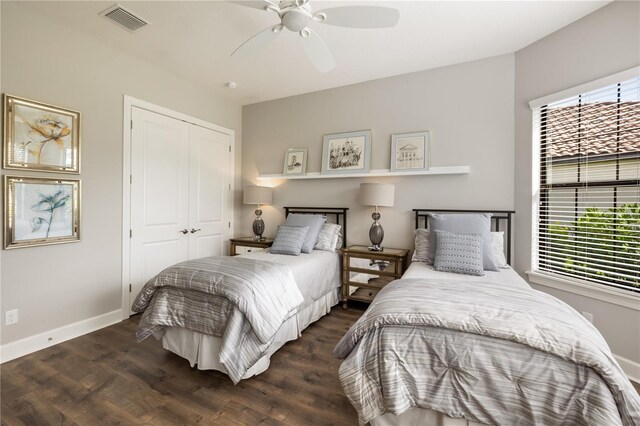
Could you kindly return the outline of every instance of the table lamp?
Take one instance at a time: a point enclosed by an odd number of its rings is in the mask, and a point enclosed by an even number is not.
[[[273,191],[271,187],[253,186],[247,186],[244,190],[244,204],[253,204],[257,205],[257,209],[255,211],[256,216],[253,222],[253,226],[254,240],[259,241],[266,239],[262,235],[265,228],[264,220],[261,218],[262,212],[259,205],[272,203],[272,195]]]
[[[381,216],[378,211],[378,207],[394,207],[395,186],[392,184],[366,183],[360,183],[360,204],[367,206],[376,206],[372,217],[374,221],[369,231],[369,237],[372,244],[369,248],[370,251],[383,251],[381,245],[384,236],[384,232],[379,220]]]

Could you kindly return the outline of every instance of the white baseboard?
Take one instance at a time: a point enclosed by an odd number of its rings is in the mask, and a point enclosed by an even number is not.
[[[81,321],[61,327],[0,346],[0,364],[51,346],[83,335],[114,324],[122,321],[122,314],[121,309]]]
[[[622,369],[630,380],[639,384],[640,384],[640,363],[636,362],[620,356],[614,354],[615,359],[617,360],[620,365]]]

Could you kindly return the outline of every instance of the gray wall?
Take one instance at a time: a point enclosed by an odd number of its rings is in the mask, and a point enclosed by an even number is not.
[[[82,218],[81,223],[82,241],[78,243],[1,251],[1,312],[11,309],[20,309],[19,324],[1,328],[3,344],[119,309],[121,305],[122,139],[123,93],[236,130],[238,187],[239,179],[241,108],[217,100],[205,90],[86,35],[77,33],[29,12],[19,3],[1,2],[2,59],[0,88],[2,92],[71,108],[82,112]],[[2,171],[7,174],[51,176],[55,174]]]
[[[515,196],[517,215],[515,232],[516,250],[515,267],[521,273],[531,268],[531,223],[529,219],[532,208],[531,181],[532,148],[531,143],[531,112],[528,101],[640,65],[640,2],[615,1],[578,21],[517,52],[515,72],[515,159],[516,169],[515,180],[516,192]],[[602,332],[614,353],[640,364],[640,312],[619,306],[547,287],[538,288],[551,293],[570,304],[579,311],[586,311],[594,314],[594,324]]]
[[[309,147],[308,172],[320,172],[323,134],[369,129],[373,132],[371,169],[389,169],[391,134],[427,130],[432,131],[431,166],[470,165],[471,173],[467,175],[370,178],[355,178],[259,182],[266,185],[276,185],[273,205],[265,207],[266,235],[274,235],[276,227],[283,219],[282,206],[349,206],[349,243],[368,243],[368,229],[371,223],[371,208],[358,206],[357,197],[360,182],[378,182],[396,183],[395,208],[380,208],[385,232],[384,246],[413,248],[413,208],[465,208],[512,209],[514,205],[513,120],[514,55],[506,55],[497,57],[399,76],[246,106],[243,110],[243,143],[242,176],[244,184],[256,184],[257,174],[282,173],[285,150],[292,147]],[[250,235],[254,206],[244,206],[241,234]]]

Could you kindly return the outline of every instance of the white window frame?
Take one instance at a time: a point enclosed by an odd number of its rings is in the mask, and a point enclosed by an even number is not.
[[[618,288],[595,284],[589,281],[573,277],[567,277],[536,269],[538,262],[538,230],[540,183],[540,129],[537,122],[534,118],[534,110],[548,104],[568,98],[636,77],[640,74],[640,66],[630,69],[584,84],[533,100],[529,104],[532,111],[532,204],[531,270],[526,272],[532,283],[604,301],[640,311],[640,294]]]

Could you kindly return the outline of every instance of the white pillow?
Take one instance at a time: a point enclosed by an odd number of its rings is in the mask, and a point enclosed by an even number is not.
[[[315,250],[320,250],[332,252],[336,251],[336,245],[338,241],[340,234],[341,226],[336,224],[329,223],[325,223],[322,228],[319,234],[317,242],[314,247]]]
[[[493,253],[496,264],[499,268],[505,269],[509,268],[505,255],[504,250],[504,232],[491,232],[491,249]]]
[[[433,263],[433,251],[431,248],[430,231],[424,228],[419,228],[415,230],[415,243],[414,247],[415,249],[412,257],[412,261],[426,262],[427,264],[432,265]]]

